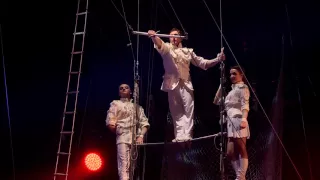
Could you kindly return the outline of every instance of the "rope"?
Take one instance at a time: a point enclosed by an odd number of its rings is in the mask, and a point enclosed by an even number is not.
[[[170,0],[168,0],[169,3],[178,21],[181,27],[185,34],[186,34],[186,33],[185,29],[180,20],[175,10],[172,5]]]
[[[122,0],[121,1],[121,3],[123,12],[123,16],[122,16],[126,24],[126,28],[129,42],[130,47],[132,54],[132,55],[134,62],[136,61],[135,58],[133,49],[132,45],[132,41],[131,41],[129,29],[132,29],[130,25],[129,25],[127,21],[124,7],[123,2]],[[110,1],[114,4],[112,0]],[[114,5],[116,9],[118,8]],[[120,15],[122,14],[118,11],[120,14]]]
[[[302,126],[304,137],[306,151],[307,155],[309,170],[310,179],[313,180],[313,176],[311,164],[310,153],[308,146],[307,139],[305,124],[304,115],[303,110],[301,97],[299,84],[299,80],[297,77],[296,81],[298,98],[300,111]]]
[[[136,128],[139,117],[139,109],[138,105],[139,99],[139,87],[138,82],[140,78],[138,72],[139,72],[138,68],[139,62],[138,58],[139,52],[139,35],[137,35],[137,58],[138,59],[134,60],[134,101],[135,115],[132,122],[132,139],[133,143],[131,145],[131,152],[132,150],[131,156],[131,160],[135,161],[138,159],[138,155],[139,153],[137,147],[136,143],[135,145],[136,139],[136,132],[137,128]],[[140,16],[140,7],[139,9],[140,4],[140,0],[138,0],[138,9],[137,14],[138,12],[137,27],[137,28],[139,32],[140,20],[139,22]],[[131,174],[133,180],[134,170],[134,164],[132,164],[132,169]]]
[[[137,31],[140,31],[140,0],[138,0],[138,6],[137,17],[138,15],[137,22]],[[139,57],[139,40],[140,38],[139,37],[141,36],[137,35],[137,61],[136,62],[138,67]]]
[[[133,32],[133,29],[127,21],[123,1],[121,0],[121,4],[123,13],[123,16],[120,12],[112,0],[111,1],[112,3],[115,8],[120,15],[124,20],[126,24],[126,28],[129,41],[129,44],[126,46],[130,46],[131,51],[134,63],[134,67],[133,71],[134,77],[134,114],[132,124],[132,141],[135,142],[131,144],[131,147],[130,160],[135,161],[137,160],[138,156],[138,151],[137,147],[135,143],[136,137],[136,125],[135,121],[138,117],[138,111],[139,109],[137,105],[137,100],[139,95],[137,82],[140,78],[138,73],[138,69],[139,61],[138,62],[139,54],[139,37],[138,35],[137,44],[137,60],[135,59],[134,52],[132,45],[132,41],[131,41],[129,29]],[[140,1],[138,0],[138,16],[137,27],[139,31],[140,19],[140,10],[139,5],[140,7]],[[132,163],[130,167],[130,179],[133,179],[134,173],[134,164]]]
[[[222,21],[222,0],[220,0],[220,27],[221,31],[220,36],[221,34],[220,38],[221,48],[223,48],[223,39],[222,34],[223,30]]]
[[[7,112],[9,128],[10,140],[11,153],[12,163],[13,179],[15,180],[15,167],[13,143],[11,121],[9,105],[8,89],[7,85],[7,81],[5,65],[5,61],[3,45],[2,27],[1,23],[0,26],[0,32],[1,46],[2,60],[3,68],[4,82],[6,98],[6,102]]]
[[[172,20],[168,14],[168,13],[162,3],[162,0],[158,0],[161,2],[159,2],[166,16],[170,22],[173,27],[175,27],[175,26]]]
[[[147,107],[146,109],[148,121],[150,118],[150,108],[151,106],[150,101],[150,96],[152,93],[153,74],[154,62],[154,57],[155,51],[153,47],[153,44],[150,40],[149,48],[150,46],[149,55],[149,61],[148,74],[147,99],[146,105]],[[147,151],[146,153],[146,149],[144,146],[143,163],[142,176],[142,180],[146,179],[145,178],[145,173],[146,157]],[[154,3],[156,1],[155,13],[155,17],[154,21],[155,23],[155,27],[154,27],[156,30],[157,22],[158,4],[159,4],[157,0],[155,0],[151,1]],[[145,142],[149,141],[148,140],[148,133],[146,133],[145,136]],[[151,19],[150,27],[153,28],[153,22]],[[152,15],[154,13],[151,13],[151,17]],[[154,11],[150,11],[153,12],[155,12]],[[153,10],[153,8],[151,9]]]
[[[83,114],[81,127],[79,135],[78,149],[80,149],[80,146],[83,133],[84,126],[85,122],[85,118],[87,113],[88,105],[89,98],[92,84],[92,80],[91,78],[89,84],[88,93],[86,99],[84,111],[84,114]]]
[[[128,27],[129,27],[130,30],[133,30],[132,26],[128,23],[126,19],[121,13],[117,7],[114,3],[113,0],[110,0],[113,5],[119,14],[123,19]]]
[[[254,97],[258,100],[257,101],[263,112],[263,113],[267,119],[273,131],[280,143],[282,147],[285,152],[285,153],[288,157],[296,172],[299,177],[300,180],[302,180],[302,178],[296,166],[290,156],[281,139],[275,129],[272,123],[264,109],[262,105],[255,92],[254,92],[252,87],[245,74],[246,73],[243,73],[245,79],[248,83],[248,85],[253,93]],[[244,72],[242,69],[230,46],[228,42],[223,34],[216,21],[212,14],[212,13],[205,0],[203,0],[203,1],[209,12],[212,18],[221,34],[224,40],[232,55],[236,62],[239,66],[242,72]]]

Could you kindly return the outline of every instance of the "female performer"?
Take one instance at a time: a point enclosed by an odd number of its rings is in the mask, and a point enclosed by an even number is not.
[[[120,100],[115,100],[111,102],[110,107],[108,111],[106,122],[107,127],[112,131],[116,133],[117,153],[118,168],[119,180],[129,180],[130,156],[130,150],[132,142],[132,129],[134,128],[133,124],[135,115],[135,110],[134,105],[130,99],[131,91],[129,85],[125,84],[120,84],[119,90]],[[143,108],[138,105],[137,130],[136,144],[143,144],[143,138],[145,134],[150,126],[144,112]]]
[[[230,77],[232,84],[232,90],[228,94],[225,99],[225,109],[227,113],[227,129],[228,133],[227,155],[230,159],[233,167],[235,171],[237,176],[236,180],[245,180],[245,176],[248,166],[248,156],[246,148],[246,141],[250,136],[249,125],[247,120],[249,109],[249,99],[250,93],[247,85],[243,81],[243,72],[239,66],[235,66],[230,69]],[[214,99],[214,104],[218,105],[221,97],[221,85],[218,90]]]

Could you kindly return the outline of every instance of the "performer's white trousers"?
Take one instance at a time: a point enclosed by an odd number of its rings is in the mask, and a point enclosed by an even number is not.
[[[180,140],[182,141],[192,139],[192,133],[194,122],[194,100],[193,91],[189,90],[188,88],[184,86],[184,84],[180,82],[179,84],[174,90],[168,91],[168,98],[169,106],[173,121],[175,138],[178,142]]]
[[[129,180],[129,176],[130,160],[130,150],[131,146],[130,144],[120,143],[121,144],[117,144],[117,156],[118,170],[119,180]]]

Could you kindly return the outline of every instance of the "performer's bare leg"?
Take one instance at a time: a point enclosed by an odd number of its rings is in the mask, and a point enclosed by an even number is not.
[[[234,138],[228,138],[227,151],[227,156],[230,160],[233,168],[237,176],[238,176],[239,171],[238,173],[238,171],[240,166],[239,157],[237,146],[235,146]]]
[[[238,172],[239,172],[237,176],[237,180],[245,180],[245,177],[248,166],[248,156],[246,146],[246,142],[247,138],[245,137],[241,138],[234,138],[235,146],[237,146],[238,153],[240,154],[240,166]]]

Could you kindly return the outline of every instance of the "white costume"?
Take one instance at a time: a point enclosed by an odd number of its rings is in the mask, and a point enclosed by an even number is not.
[[[169,108],[171,113],[174,125],[175,137],[174,141],[184,141],[192,139],[192,135],[194,116],[194,106],[193,87],[190,76],[190,62],[194,65],[201,68],[205,70],[209,67],[212,67],[220,61],[216,59],[212,60],[207,60],[203,58],[196,55],[193,51],[193,49],[187,48],[183,48],[181,45],[178,47],[170,43],[166,43],[162,42],[161,48],[155,47],[161,56],[162,56],[165,73],[163,77],[163,81],[161,89],[162,90],[168,93]]]
[[[132,142],[132,132],[134,113],[134,104],[126,98],[122,98],[119,100],[114,100],[110,105],[108,112],[106,122],[107,127],[109,124],[116,125],[116,136],[117,150],[118,172],[120,180],[129,180],[130,156],[130,149]],[[140,106],[138,106],[139,110],[138,116],[138,128],[137,137],[142,136],[141,132],[143,127],[148,127],[150,126],[144,112],[143,108]]]
[[[241,121],[248,121],[242,117],[242,110],[247,110],[249,113],[249,101],[250,93],[247,85],[242,82],[236,84],[232,84],[232,90],[228,94],[225,99],[225,109],[227,113],[227,129],[228,133],[227,133],[229,138],[245,138],[250,139],[250,134],[249,125],[247,122],[247,127],[242,129],[240,126]],[[239,157],[241,159],[234,161],[230,161],[235,171],[237,176],[237,180],[245,180],[245,175],[247,170],[248,164],[248,159]],[[221,87],[220,86],[216,96],[220,102],[221,92]]]
[[[228,94],[225,99],[225,106],[227,114],[227,123],[228,137],[239,138],[247,137],[248,140],[250,138],[249,123],[246,128],[240,129],[240,124],[243,119],[242,118],[242,110],[247,110],[249,113],[249,101],[250,93],[247,85],[245,85],[242,81],[241,83],[235,84],[232,85],[232,89]]]

